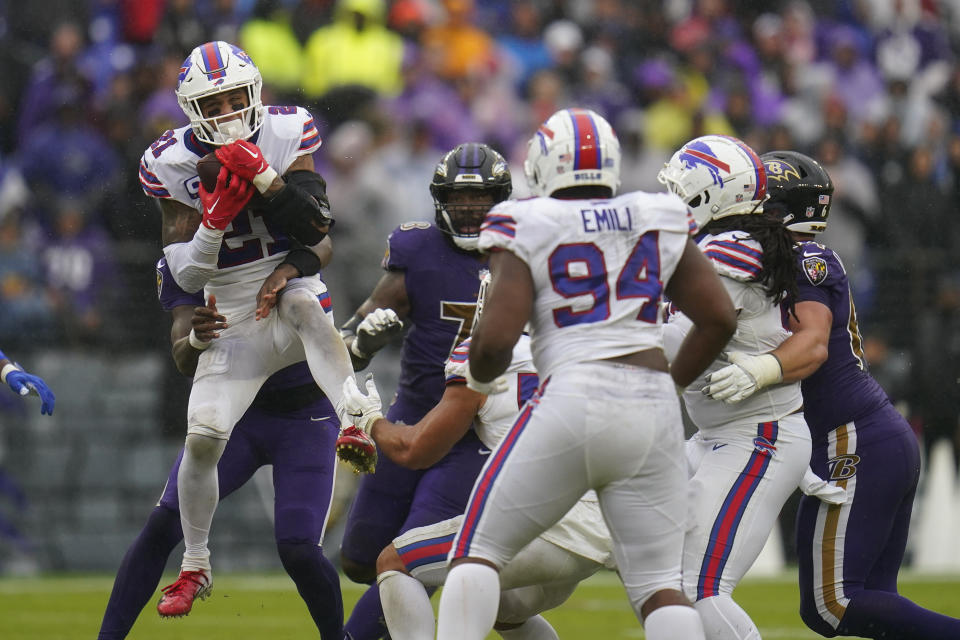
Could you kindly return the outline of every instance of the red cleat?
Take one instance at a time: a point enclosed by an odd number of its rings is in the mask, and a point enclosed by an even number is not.
[[[377,449],[373,440],[356,426],[352,425],[342,429],[339,437],[336,442],[336,451],[339,458],[351,465],[356,473],[374,473],[377,461]]]
[[[157,608],[160,617],[179,617],[187,615],[191,610],[193,602],[197,598],[204,600],[212,591],[212,580],[207,571],[181,571],[178,578],[174,583],[162,588],[164,594],[158,603]]]

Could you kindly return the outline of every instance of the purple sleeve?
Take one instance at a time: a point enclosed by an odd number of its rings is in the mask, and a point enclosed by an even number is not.
[[[418,259],[424,240],[424,234],[430,232],[432,225],[425,222],[410,222],[399,225],[389,236],[387,242],[387,249],[382,262],[382,267],[389,271],[405,271]]]
[[[811,301],[819,302],[834,311],[833,306],[838,297],[836,293],[843,293],[846,288],[846,277],[842,266],[835,254],[828,248],[812,243],[804,243],[798,247],[797,253],[799,270],[798,281],[799,297],[798,302]]]
[[[195,306],[201,306],[205,303],[202,290],[192,294],[187,293],[177,285],[167,265],[165,258],[161,258],[156,265],[157,288],[160,304],[165,311],[170,311],[175,307],[184,305]]]

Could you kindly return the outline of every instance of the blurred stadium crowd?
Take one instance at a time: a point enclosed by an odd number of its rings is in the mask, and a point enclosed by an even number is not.
[[[251,55],[264,76],[266,104],[303,104],[312,110],[325,141],[315,159],[327,182],[335,218],[336,259],[326,274],[341,320],[361,303],[377,279],[386,234],[402,220],[433,220],[433,206],[426,185],[442,152],[463,141],[487,141],[512,161],[516,196],[526,195],[520,164],[528,137],[546,117],[562,106],[590,106],[614,124],[624,149],[624,189],[661,190],[654,176],[676,146],[699,134],[718,133],[738,136],[759,151],[794,148],[821,159],[837,185],[826,242],[846,259],[873,372],[926,438],[956,437],[960,400],[960,243],[957,204],[960,193],[960,4],[947,0],[41,0],[24,3],[0,0],[0,58],[4,72],[0,99],[0,345],[21,356],[39,347],[134,353],[167,351],[167,321],[155,301],[153,264],[161,254],[159,213],[138,184],[137,165],[143,150],[166,130],[187,124],[173,94],[181,62],[195,45],[215,38],[237,43]]]

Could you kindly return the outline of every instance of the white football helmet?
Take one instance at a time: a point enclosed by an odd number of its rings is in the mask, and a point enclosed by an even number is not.
[[[555,113],[541,125],[529,142],[524,168],[526,177],[533,194],[541,196],[548,196],[561,189],[579,186],[607,186],[616,194],[620,184],[621,153],[618,138],[609,123],[596,112],[586,109],[565,109]]]
[[[249,139],[263,124],[264,110],[261,100],[262,79],[259,71],[249,56],[239,47],[223,41],[212,41],[196,47],[185,60],[180,70],[176,94],[181,107],[189,119],[196,136],[206,144],[223,145],[238,139]],[[209,96],[240,88],[247,89],[248,107],[239,112],[243,117],[219,123],[214,119],[205,119],[200,108],[200,100]]]
[[[765,169],[757,154],[743,142],[733,137],[717,135],[707,135],[693,139],[682,146],[664,166],[658,174],[658,180],[686,203],[700,228],[712,220],[738,214],[759,214],[763,212],[762,204],[767,197]]]

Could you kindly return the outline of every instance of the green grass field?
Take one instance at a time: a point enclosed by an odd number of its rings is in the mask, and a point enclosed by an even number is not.
[[[135,640],[240,640],[245,639],[296,640],[317,638],[317,633],[289,578],[284,574],[256,575],[217,575],[214,593],[207,601],[199,603],[188,618],[161,621],[153,609],[154,600],[142,614],[129,638]],[[112,576],[99,575],[78,577],[0,578],[0,640],[66,640],[95,638],[112,583]],[[627,603],[623,590],[613,574],[603,573],[582,584],[565,606],[547,614],[563,639],[643,639],[643,633]],[[734,595],[757,623],[765,640],[810,640],[820,637],[805,629],[797,614],[798,596],[795,573],[778,578],[745,580]],[[960,577],[923,577],[906,574],[901,580],[901,592],[923,606],[960,618]],[[348,612],[362,592],[361,587],[343,579],[345,606]]]

